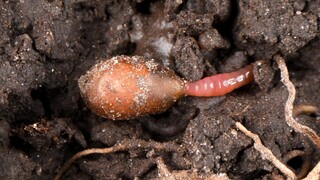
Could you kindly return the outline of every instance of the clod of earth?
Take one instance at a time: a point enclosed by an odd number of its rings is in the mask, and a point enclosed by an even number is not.
[[[155,114],[163,112],[171,106],[180,98],[187,95],[194,96],[221,96],[253,81],[253,64],[249,65],[235,72],[214,75],[195,82],[188,82],[179,77],[172,71],[163,66],[152,59],[148,60],[141,56],[122,56],[117,56],[94,65],[88,72],[79,79],[79,85],[82,97],[87,105],[92,111],[101,116],[112,120],[129,119],[135,118],[149,114]]]

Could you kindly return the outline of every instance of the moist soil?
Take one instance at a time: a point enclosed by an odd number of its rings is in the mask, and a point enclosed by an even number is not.
[[[320,106],[319,92],[320,88],[320,1],[302,0],[295,1],[261,0],[174,1],[128,0],[121,1],[79,0],[64,1],[54,0],[25,0],[15,1],[5,0],[0,2],[0,177],[4,179],[52,179],[62,166],[72,155],[84,149],[110,147],[124,140],[140,140],[161,142],[161,144],[172,143],[180,147],[183,151],[169,149],[155,150],[149,147],[142,147],[104,155],[90,155],[75,161],[64,175],[62,179],[133,179],[137,177],[144,179],[157,178],[159,171],[156,159],[160,156],[169,170],[176,172],[183,171],[194,172],[205,176],[220,173],[226,173],[230,179],[272,179],[285,177],[275,166],[254,149],[253,141],[235,127],[235,122],[240,122],[251,131],[259,135],[262,141],[277,157],[301,177],[305,176],[320,159],[320,151],[306,136],[295,131],[285,123],[284,106],[289,92],[281,82],[279,70],[272,56],[280,53],[286,60],[291,79],[297,90],[295,105],[307,105]],[[81,98],[77,80],[96,63],[117,55],[139,55],[154,59],[189,81],[195,81],[207,76],[234,71],[250,63],[255,63],[255,82],[221,97],[200,98],[196,97],[183,97],[164,113],[123,121],[113,121],[99,117],[88,109]],[[296,120],[312,128],[319,134],[320,124],[319,114],[297,116]]]

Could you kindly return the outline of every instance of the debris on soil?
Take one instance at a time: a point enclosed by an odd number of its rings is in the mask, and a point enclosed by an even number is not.
[[[19,138],[28,143],[32,146],[38,151],[49,151],[53,147],[62,148],[66,143],[70,143],[70,142],[73,137],[81,146],[85,148],[87,146],[87,142],[85,141],[84,137],[80,131],[75,127],[73,125],[69,119],[59,118],[61,119],[55,119],[50,121],[43,119],[33,124],[27,125],[19,129],[15,132]]]

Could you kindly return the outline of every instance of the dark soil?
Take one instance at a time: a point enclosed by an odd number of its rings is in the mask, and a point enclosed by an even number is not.
[[[251,131],[259,135],[264,143],[281,161],[285,162],[298,174],[305,165],[309,165],[308,171],[320,160],[320,150],[305,136],[296,132],[285,123],[284,106],[288,93],[281,81],[279,71],[272,57],[279,52],[285,57],[291,78],[297,89],[296,104],[304,104],[320,106],[320,1],[308,0],[284,1],[274,0],[238,1],[228,0],[206,1],[182,1],[172,0],[160,1],[142,0],[106,1],[76,0],[67,1],[49,0],[23,0],[17,1],[5,0],[0,3],[0,179],[52,179],[65,161],[78,151],[94,147],[110,147],[123,140],[131,138],[164,142],[171,141],[185,149],[184,153],[172,151],[155,151],[152,156],[147,156],[151,148],[144,148],[102,155],[90,155],[75,162],[65,175],[65,179],[114,179],[139,177],[143,179],[156,178],[158,170],[156,166],[155,157],[162,157],[170,170],[186,170],[197,171],[201,174],[226,173],[232,179],[255,179],[272,178],[282,176],[281,172],[271,163],[263,158],[253,147],[253,141],[235,128],[235,122],[240,122]],[[93,65],[101,60],[120,54],[139,55],[155,59],[176,72],[180,77],[194,81],[213,74],[233,71],[251,62],[258,62],[255,66],[255,83],[239,89],[223,97],[202,98],[184,97],[165,113],[128,121],[111,121],[97,116],[87,108],[80,96],[77,79]],[[312,115],[297,117],[298,121],[312,128],[320,134],[320,118]],[[286,159],[287,154],[295,150],[303,151],[303,156]]]

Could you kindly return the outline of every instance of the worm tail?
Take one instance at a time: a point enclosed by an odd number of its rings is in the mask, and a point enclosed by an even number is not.
[[[192,83],[188,83],[186,89],[187,87],[187,95],[194,96],[201,96],[205,97],[216,96],[221,96],[226,94],[232,91],[253,81],[254,77],[253,76],[253,64],[251,64],[234,72],[215,75],[208,77]]]

